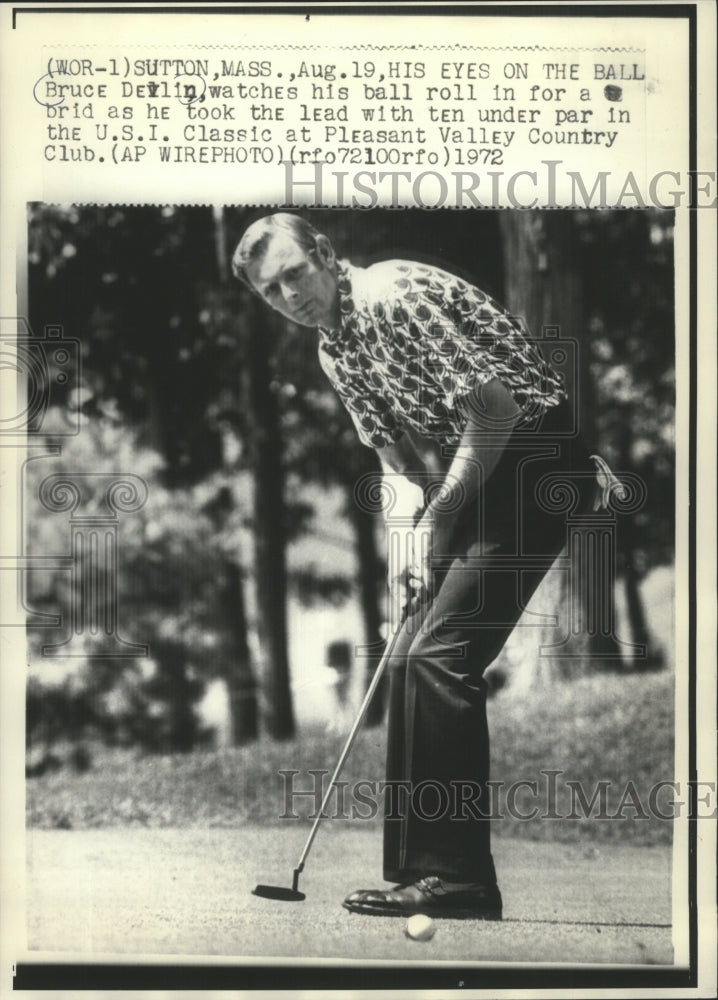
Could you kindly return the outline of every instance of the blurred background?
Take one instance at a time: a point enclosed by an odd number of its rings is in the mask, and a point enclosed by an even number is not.
[[[253,747],[292,746],[295,760],[345,734],[381,650],[385,597],[382,521],[352,502],[357,478],[377,469],[372,451],[362,446],[316,359],[316,334],[273,315],[231,276],[228,261],[244,228],[265,212],[231,207],[69,207],[29,205],[29,321],[36,337],[53,324],[81,342],[81,378],[64,393],[54,394],[39,437],[49,452],[25,464],[23,485],[26,554],[69,555],[69,514],[49,511],[38,500],[39,483],[52,473],[134,473],[148,482],[148,501],[118,520],[118,630],[124,640],[148,645],[147,657],[93,657],[99,637],[87,634],[72,658],[43,654],[43,647],[64,642],[77,581],[68,567],[26,571],[23,597],[28,611],[27,772],[40,790],[50,774],[85,776],[111,757],[170,758],[205,783],[211,754],[215,786],[226,762],[248,761]],[[646,645],[648,656],[632,660],[606,640],[593,650],[587,638],[570,661],[537,655],[546,634],[517,635],[491,670],[491,687],[507,708],[497,723],[496,758],[508,760],[510,737],[536,707],[578,720],[619,689],[633,693],[602,737],[632,756],[651,739],[661,740],[660,760],[670,767],[672,738],[674,475],[674,391],[673,214],[659,211],[528,212],[377,210],[308,210],[305,214],[355,265],[399,257],[435,263],[474,282],[527,321],[536,335],[548,324],[578,342],[577,397],[583,434],[616,470],[639,474],[647,487],[644,507],[620,519],[615,604],[619,637]],[[36,790],[30,797],[31,822],[60,826],[99,823],[109,810],[52,805]],[[535,599],[548,611],[561,605],[563,578],[550,576]],[[660,725],[654,708],[642,729],[635,715],[652,697],[660,702]],[[369,731],[384,718],[381,695],[371,708]],[[69,419],[80,421],[77,436],[58,438]],[[145,805],[145,822],[160,822],[161,810]],[[233,800],[222,816],[244,809]]]

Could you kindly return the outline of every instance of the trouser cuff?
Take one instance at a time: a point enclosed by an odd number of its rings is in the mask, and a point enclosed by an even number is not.
[[[383,874],[386,881],[405,883],[429,875],[436,875],[449,881],[478,883],[487,886],[495,885],[497,880],[493,858],[490,854],[486,857],[479,860],[474,859],[470,861],[458,858],[453,854],[445,854],[435,851],[416,851],[407,853],[404,865],[400,868],[385,868]]]

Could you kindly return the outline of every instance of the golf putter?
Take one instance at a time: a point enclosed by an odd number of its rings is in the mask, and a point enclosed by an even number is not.
[[[306,895],[298,890],[298,881],[303,869],[334,786],[342,770],[373,696],[380,682],[404,623],[410,612],[412,604],[404,608],[401,620],[392,635],[389,643],[381,658],[364,698],[340,756],[318,812],[296,867],[293,872],[292,888],[259,884],[252,890],[253,894],[265,898],[286,901],[303,901]]]

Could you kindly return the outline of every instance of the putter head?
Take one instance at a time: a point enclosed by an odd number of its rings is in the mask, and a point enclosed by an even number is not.
[[[305,894],[297,890],[290,888],[258,884],[252,892],[254,895],[265,898],[283,901],[302,901],[306,899]]]

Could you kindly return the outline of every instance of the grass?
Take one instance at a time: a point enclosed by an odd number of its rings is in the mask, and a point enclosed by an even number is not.
[[[93,767],[82,775],[66,769],[27,781],[27,825],[38,828],[167,827],[237,827],[247,823],[277,824],[285,808],[281,770],[296,770],[295,789],[314,787],[310,770],[333,769],[346,735],[313,732],[293,741],[277,744],[265,740],[247,747],[169,756],[141,756],[131,751],[93,750]],[[673,674],[667,671],[643,674],[601,674],[518,694],[503,689],[491,700],[489,709],[492,738],[492,779],[504,783],[503,792],[515,781],[537,782],[538,798],[529,791],[516,799],[523,812],[545,802],[546,771],[560,771],[555,811],[562,817],[571,811],[565,781],[579,781],[589,801],[598,781],[612,782],[607,795],[609,816],[617,812],[629,782],[635,790],[633,796],[647,812],[650,787],[673,778]],[[567,840],[617,840],[638,843],[670,843],[671,823],[658,819],[635,819],[635,809],[626,801],[622,820],[581,819],[554,821],[506,819],[493,825],[498,835]],[[360,779],[379,781],[383,776],[385,729],[361,732],[342,778],[350,782]],[[306,817],[315,807],[312,797],[297,801],[295,811]],[[660,797],[661,808],[667,809],[668,796]],[[369,822],[380,824],[380,815]]]

